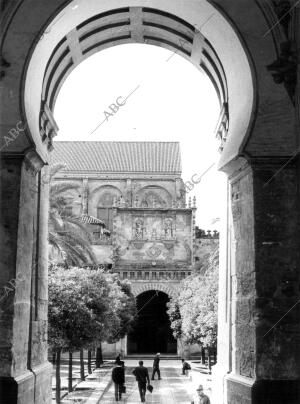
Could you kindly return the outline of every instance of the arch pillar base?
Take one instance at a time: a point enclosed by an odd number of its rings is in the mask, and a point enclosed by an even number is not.
[[[5,398],[5,402],[8,404],[19,404],[34,403],[34,375],[31,371],[27,371],[18,377],[6,377],[0,376],[0,397]]]
[[[31,370],[33,371],[28,370],[18,377],[0,377],[0,397],[4,398],[6,404],[26,404],[30,403],[37,404],[50,404],[51,400],[51,381],[52,365],[48,362]]]
[[[228,192],[229,207],[226,251],[228,260],[220,273],[220,288],[219,301],[223,303],[219,306],[218,351],[218,367],[213,372],[213,378],[218,394],[213,402],[219,403],[218,397],[223,396],[222,404],[295,404],[299,402],[299,355],[297,354],[299,345],[299,273],[298,269],[299,257],[299,159],[270,157],[253,159],[242,166],[228,178],[230,182]]]
[[[227,402],[233,404],[265,404],[269,403],[276,404],[280,404],[284,403],[295,404],[299,403],[300,395],[300,380],[255,380],[237,375],[230,374],[225,377],[227,396]]]
[[[47,232],[47,202],[48,196],[46,186],[41,183],[41,172],[44,164],[34,150],[30,150],[25,154],[16,154],[2,153],[1,158],[1,182],[3,191],[0,196],[1,209],[5,214],[1,220],[0,229],[2,237],[0,271],[1,275],[0,284],[0,306],[1,338],[0,358],[1,362],[0,371],[0,402],[4,404],[51,404],[51,378],[52,366],[47,360]]]

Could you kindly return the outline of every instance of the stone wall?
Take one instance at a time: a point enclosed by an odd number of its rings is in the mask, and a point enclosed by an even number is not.
[[[132,209],[120,208],[115,210],[113,238],[117,256],[116,263],[118,267],[141,263],[149,265],[173,265],[176,263],[187,266],[192,264],[192,209],[166,209],[162,210],[156,209],[138,208]]]

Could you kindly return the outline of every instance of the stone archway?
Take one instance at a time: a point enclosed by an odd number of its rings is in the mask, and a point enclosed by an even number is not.
[[[1,95],[4,99],[1,117],[2,188],[1,201],[6,213],[1,225],[3,251],[1,265],[1,287],[13,279],[21,279],[7,297],[9,305],[3,316],[1,390],[6,392],[10,404],[49,403],[51,368],[47,362],[47,185],[42,180],[54,134],[58,130],[52,115],[53,103],[66,74],[83,59],[82,50],[88,54],[103,47],[131,41],[154,43],[177,51],[193,63],[199,64],[213,80],[222,102],[218,134],[222,151],[219,165],[229,176],[226,239],[221,240],[223,257],[220,271],[219,350],[218,364],[215,371],[217,403],[221,396],[224,403],[242,404],[267,402],[296,404],[299,400],[299,357],[294,355],[298,348],[299,280],[299,219],[300,215],[298,137],[300,124],[299,103],[299,68],[293,60],[293,45],[299,53],[299,5],[295,4],[286,12],[291,18],[281,18],[280,5],[270,0],[246,2],[233,0],[197,1],[133,0],[125,4],[118,0],[110,1],[68,2],[57,0],[42,3],[38,0],[4,2],[1,29]],[[78,32],[95,22],[100,13],[105,31],[92,26],[90,31],[80,33],[84,48],[78,48]],[[104,31],[109,35],[98,43],[95,35]],[[115,18],[120,7],[126,19]],[[275,70],[279,60],[284,66],[283,72]],[[115,35],[119,26],[123,35]]]
[[[132,290],[135,297],[136,297],[142,293],[153,290],[156,291],[160,291],[166,294],[171,297],[176,297],[177,293],[177,290],[175,286],[168,286],[167,284],[161,283],[133,283],[132,286]]]
[[[136,301],[138,313],[137,319],[132,331],[127,336],[127,354],[154,354],[158,352],[165,354],[177,354],[177,343],[173,336],[167,311],[167,302],[170,300],[168,294],[157,289],[149,289],[136,295]]]

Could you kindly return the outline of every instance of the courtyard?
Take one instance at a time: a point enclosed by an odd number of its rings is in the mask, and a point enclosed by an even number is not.
[[[199,363],[192,364],[192,369],[188,376],[182,374],[181,360],[177,359],[162,359],[160,363],[161,376],[162,380],[157,379],[150,382],[154,389],[152,393],[146,393],[146,402],[158,404],[178,404],[176,403],[189,404],[197,397],[196,390],[201,383],[204,388],[204,393],[211,398],[211,378],[206,367],[199,365]],[[85,382],[79,383],[74,392],[64,396],[61,402],[63,404],[77,403],[81,402],[82,404],[115,403],[114,385],[111,381],[111,369],[113,362],[108,361],[102,372],[96,372],[91,378],[87,378]],[[125,359],[125,378],[126,392],[122,397],[121,403],[135,404],[140,403],[140,398],[137,383],[132,371],[138,363],[138,359]],[[147,359],[143,363],[148,370],[151,378],[153,360]],[[67,377],[67,372],[64,376]]]

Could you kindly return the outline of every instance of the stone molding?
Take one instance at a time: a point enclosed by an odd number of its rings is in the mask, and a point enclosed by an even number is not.
[[[172,297],[176,297],[178,293],[177,288],[174,287],[176,286],[169,286],[161,283],[155,282],[157,283],[137,284],[133,284],[132,287],[132,291],[135,297],[136,297],[144,292],[153,290],[156,291],[160,291],[165,293],[169,296]]]

